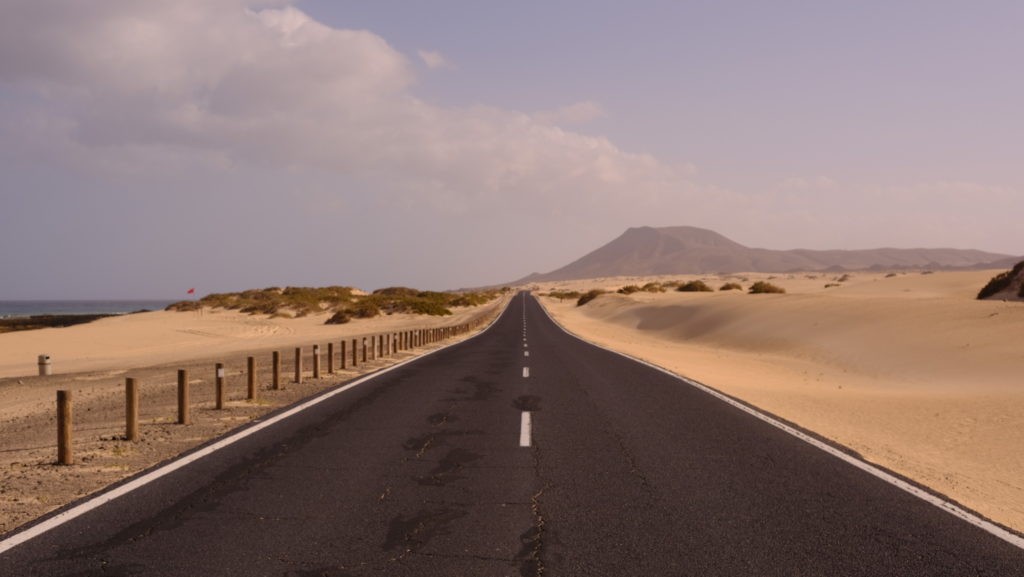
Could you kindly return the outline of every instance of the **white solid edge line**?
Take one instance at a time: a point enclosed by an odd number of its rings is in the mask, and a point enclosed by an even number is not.
[[[531,437],[532,429],[531,414],[528,410],[521,413],[521,430],[519,444],[520,447],[529,447],[531,444]]]
[[[511,298],[504,310],[486,327],[478,333],[458,342],[452,343],[375,372],[339,388],[331,390],[264,421],[231,435],[203,448],[171,462],[166,465],[111,490],[100,494],[42,522],[0,541],[0,554],[80,516],[134,490],[160,478],[274,424],[350,389],[418,360],[478,337],[486,332],[505,315],[511,303]]]
[[[871,464],[856,458],[836,448],[728,396],[704,384],[644,360],[592,342],[568,330],[554,319],[543,305],[535,299],[550,320],[567,334],[581,341],[647,366],[678,379],[739,409],[799,439],[935,506],[942,510],[987,532],[1019,548],[1024,549],[1024,538],[953,503],[939,497]]]

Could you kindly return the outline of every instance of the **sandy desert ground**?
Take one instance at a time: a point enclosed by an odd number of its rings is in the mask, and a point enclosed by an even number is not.
[[[976,292],[998,271],[903,273],[853,273],[841,283],[839,274],[689,276],[602,279],[538,285],[535,292],[618,287],[654,281],[702,279],[716,289],[729,280],[745,285],[763,279],[787,289],[784,295],[754,295],[738,292],[609,294],[578,308],[572,300],[541,298],[545,306],[564,327],[594,342],[646,360],[706,384],[846,446],[870,461],[909,477],[1014,530],[1024,531],[1024,406],[1024,302],[975,301]]]
[[[266,318],[222,310],[196,312],[154,312],[103,319],[86,325],[0,334],[0,534],[81,497],[174,456],[260,416],[355,377],[433,350],[448,342],[423,346],[395,355],[339,370],[328,376],[326,357],[322,362],[320,379],[312,379],[311,346],[320,343],[322,357],[327,354],[327,343],[333,342],[338,356],[341,341],[410,330],[433,328],[493,319],[509,300],[505,297],[481,307],[455,308],[453,316],[433,317],[402,314],[353,321],[343,325],[324,325],[326,313],[297,319]],[[74,465],[56,466],[55,391],[71,390],[74,398]],[[125,442],[124,378],[137,378],[140,389],[140,442]],[[177,369],[188,369],[192,392],[192,425],[177,425]],[[218,361],[225,365],[228,402],[224,410],[214,410],[214,366]],[[247,379],[246,356],[257,357],[259,396],[254,402],[246,399]],[[281,350],[283,389],[272,391],[271,354]],[[304,347],[303,383],[294,383],[294,347]],[[37,355],[50,354],[54,375],[38,377]]]

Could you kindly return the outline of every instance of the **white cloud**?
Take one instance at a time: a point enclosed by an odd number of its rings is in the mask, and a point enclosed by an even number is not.
[[[449,66],[449,63],[441,53],[437,51],[418,50],[418,55],[427,67],[431,69],[437,69]]]
[[[593,101],[588,100],[574,103],[552,111],[541,112],[533,114],[533,118],[539,122],[559,125],[564,126],[574,126],[583,125],[606,115],[605,109],[598,103]]]
[[[415,80],[410,60],[372,32],[329,28],[290,5],[228,1],[143,2],[116,0],[87,4],[71,0],[42,4],[31,0],[14,3],[0,27],[0,81],[24,96],[25,103],[8,111],[16,116],[27,110],[52,117],[47,126],[64,131],[48,141],[59,158],[80,157],[82,166],[105,166],[151,154],[155,162],[171,157],[212,159],[212,163],[272,165],[337,173],[371,182],[378,193],[405,206],[429,206],[447,211],[493,210],[516,199],[542,201],[555,206],[591,207],[606,214],[632,213],[685,188],[691,167],[667,165],[650,156],[623,152],[605,138],[581,135],[556,126],[585,122],[604,113],[595,102],[579,102],[546,117],[487,107],[443,108],[417,99],[410,90]],[[445,63],[440,53],[419,52],[429,67]]]

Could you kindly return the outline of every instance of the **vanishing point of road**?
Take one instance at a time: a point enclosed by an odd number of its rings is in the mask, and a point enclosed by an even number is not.
[[[1024,575],[1024,550],[917,497],[671,375],[578,340],[554,324],[531,296],[519,294],[493,326],[478,336],[328,394],[318,402],[0,553],[0,575],[209,576],[213,575],[348,576],[382,575],[435,576],[849,576]]]

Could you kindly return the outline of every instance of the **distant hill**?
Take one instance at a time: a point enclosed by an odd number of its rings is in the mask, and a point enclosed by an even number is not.
[[[685,226],[660,228],[644,227],[630,228],[618,238],[562,268],[544,274],[536,273],[519,280],[516,284],[604,277],[745,272],[781,272],[802,271],[881,270],[920,268],[935,269],[1005,268],[1005,263],[1019,260],[1007,255],[960,249],[902,249],[886,248],[867,250],[772,250],[746,247],[710,230]]]

